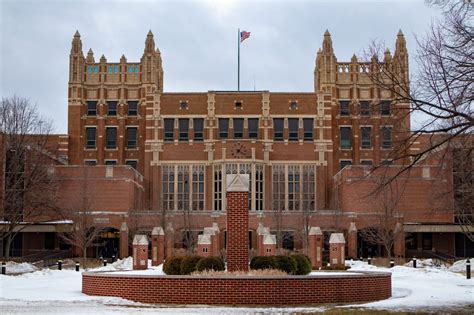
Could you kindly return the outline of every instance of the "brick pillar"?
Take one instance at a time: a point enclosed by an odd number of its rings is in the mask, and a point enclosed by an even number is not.
[[[248,196],[249,188],[249,176],[246,174],[227,175],[227,191],[226,195],[227,201],[227,268],[229,272],[238,271],[247,271],[249,267],[249,242],[248,238],[249,220]]]
[[[394,232],[394,254],[396,258],[404,258],[405,256],[405,234],[403,229],[403,225],[399,222],[398,222],[395,227]]]
[[[122,222],[120,229],[119,249],[119,258],[123,259],[129,256],[129,230],[127,225],[126,222]]]
[[[351,222],[350,225],[348,232],[348,255],[352,257],[353,259],[357,259],[358,258],[358,254],[357,250],[358,246],[357,241],[357,229],[355,223],[356,222]]]
[[[262,245],[263,252],[263,256],[274,256],[276,253],[276,235],[266,234],[264,237]]]
[[[149,243],[146,235],[135,235],[134,239],[133,240],[133,269],[136,270],[146,270],[148,266],[148,243]]]
[[[311,227],[308,234],[308,243],[309,247],[308,250],[308,254],[311,260],[312,268],[317,269],[322,267],[323,255],[323,247],[324,243],[323,234],[319,227]]]
[[[265,255],[265,250],[263,244],[265,235],[269,234],[269,229],[265,227],[262,223],[259,223],[259,225],[257,229],[257,255],[261,256]]]
[[[332,233],[330,237],[330,242],[329,240],[330,248],[330,262],[331,266],[344,266],[345,264],[345,239],[343,234],[341,233]]]
[[[165,242],[165,258],[172,257],[174,254],[174,229],[171,222],[169,222],[167,228],[166,227]]]
[[[212,235],[208,234],[203,234],[198,236],[198,240],[196,249],[197,255],[204,257],[209,257],[213,255],[212,250],[212,244],[213,246],[211,239]]]
[[[151,234],[152,236],[152,266],[158,266],[163,263],[164,259],[164,255],[165,239],[164,231],[162,227],[154,227]]]

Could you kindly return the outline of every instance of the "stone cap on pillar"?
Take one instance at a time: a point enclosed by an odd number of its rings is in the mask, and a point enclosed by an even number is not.
[[[212,226],[213,230],[214,228],[215,233],[219,233],[220,231],[218,224],[219,223],[214,222]]]
[[[211,238],[209,234],[201,234],[203,235],[198,235],[198,240],[197,244],[200,245],[210,245],[211,243]]]
[[[133,245],[144,245],[148,246],[148,243],[149,245],[148,239],[146,235],[135,235],[133,241]]]
[[[348,232],[357,232],[357,228],[355,222],[351,222],[350,225]]]
[[[265,245],[276,245],[276,237],[275,235],[267,234],[264,236],[263,243]]]
[[[207,235],[215,235],[216,233],[215,229],[212,227],[205,227],[203,231],[204,234]]]
[[[323,235],[322,231],[321,231],[320,227],[311,227],[308,234],[311,235]]]
[[[343,233],[332,233],[330,237],[329,244],[345,244],[345,239]]]
[[[165,234],[163,228],[161,227],[154,227],[152,231],[151,235],[163,235]]]
[[[232,175],[227,175],[226,182],[226,191],[229,192],[248,192],[249,190],[249,175],[247,174],[230,174]]]
[[[269,228],[267,228],[261,223],[259,223],[257,230],[257,234],[260,235],[265,235],[270,233]]]
[[[129,230],[126,222],[125,221],[121,223],[120,231],[124,232],[128,232],[128,230]]]

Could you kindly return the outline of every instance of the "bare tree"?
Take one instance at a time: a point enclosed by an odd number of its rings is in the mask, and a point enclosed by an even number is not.
[[[375,42],[370,45],[362,58],[372,60],[364,64],[370,69],[367,74],[378,92],[388,92],[397,109],[395,116],[398,121],[396,139],[393,144],[393,149],[388,158],[402,165],[396,174],[387,174],[379,189],[391,182],[403,173],[408,172],[415,165],[430,157],[436,157],[440,164],[447,163],[456,151],[463,151],[470,164],[456,161],[459,156],[453,156],[458,166],[467,167],[465,171],[467,176],[462,185],[472,185],[472,152],[474,145],[474,108],[473,104],[474,92],[474,8],[471,1],[451,0],[443,1],[431,0],[426,3],[441,10],[441,18],[432,22],[426,34],[416,39],[418,47],[416,56],[417,70],[411,79],[408,75],[408,54],[405,47],[405,40],[400,31],[397,39],[396,50],[393,57],[383,44]],[[455,195],[458,221],[466,232],[474,230],[472,203],[465,202],[472,199],[472,189],[455,189],[449,192]],[[375,102],[375,106],[383,107],[383,102]],[[465,234],[473,241],[472,233]],[[383,164],[377,166],[373,169],[384,168]],[[410,127],[410,116],[413,122]]]
[[[389,259],[391,259],[397,231],[396,233],[395,229],[399,215],[397,208],[403,196],[405,190],[406,182],[404,179],[397,179],[384,186],[375,194],[371,194],[365,197],[371,199],[371,202],[374,206],[374,215],[375,223],[372,227],[363,229],[360,232],[362,238],[370,244],[383,246]],[[377,182],[375,183],[378,187],[381,184]]]
[[[27,226],[36,222],[48,220],[48,211],[55,210],[56,189],[53,165],[60,162],[48,151],[50,143],[52,126],[51,122],[40,115],[35,105],[31,104],[29,100],[18,96],[13,96],[8,98],[2,98],[0,106],[0,136],[2,152],[0,157],[4,179],[2,190],[0,216],[4,220],[0,226],[0,241],[5,241],[4,253],[5,259],[9,258],[11,245],[14,238],[19,233]]]
[[[87,256],[87,249],[94,245],[98,245],[97,241],[100,235],[104,230],[103,226],[95,221],[92,209],[92,203],[89,194],[89,167],[83,167],[83,176],[81,179],[80,189],[79,193],[72,197],[68,202],[70,206],[60,211],[64,219],[73,220],[73,227],[72,231],[64,233],[59,236],[64,240],[64,242],[73,246],[81,250],[82,257],[86,262]]]

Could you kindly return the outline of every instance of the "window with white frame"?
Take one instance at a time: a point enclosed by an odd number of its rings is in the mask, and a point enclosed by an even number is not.
[[[263,165],[259,164],[256,164],[255,167],[255,210],[259,211],[263,210],[263,204],[264,184],[264,180]]]
[[[163,206],[163,210],[174,210],[174,184],[175,180],[174,165],[164,165],[162,168],[162,184],[163,190],[162,194]]]
[[[284,210],[299,210],[310,211],[315,210],[315,169],[314,165],[273,165],[272,170],[272,177],[273,181],[272,185],[273,189],[272,193],[273,197],[273,210],[279,211]]]
[[[193,165],[192,168],[192,210],[204,210],[204,172],[205,170],[204,165]]]
[[[186,165],[178,165],[177,170],[177,201],[178,205],[177,206],[177,210],[189,210],[189,167]]]
[[[222,192],[223,194],[222,185],[223,179],[222,166],[221,164],[217,164],[215,165],[214,166],[214,180],[213,184],[214,198],[214,206],[213,210],[215,211],[219,211],[223,210],[222,201]]]
[[[186,210],[204,210],[204,198],[205,194],[204,190],[205,174],[205,165],[164,165],[162,168],[162,182],[163,186],[162,190],[163,210],[177,210],[181,211]]]

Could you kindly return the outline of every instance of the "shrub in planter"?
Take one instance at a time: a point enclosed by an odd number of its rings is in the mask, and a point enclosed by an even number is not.
[[[296,262],[297,264],[297,268],[295,274],[296,275],[306,275],[310,273],[312,269],[311,262],[308,256],[307,256],[303,254],[296,254],[291,256]]]
[[[250,268],[255,270],[262,269],[276,269],[276,267],[275,256],[254,256],[251,260],[250,264]]]
[[[204,257],[199,260],[196,266],[197,271],[210,270],[221,271],[225,270],[225,266],[223,260],[219,257]]]
[[[296,260],[292,257],[291,256],[277,255],[279,256],[274,256],[275,258],[276,268],[287,273],[288,274],[295,274],[297,270],[297,264]]]
[[[181,263],[183,259],[183,256],[174,256],[166,259],[164,264],[163,267],[163,271],[168,275],[180,275],[181,271]]]
[[[196,268],[198,263],[201,258],[200,256],[194,255],[187,255],[189,256],[184,256],[181,262],[180,269],[180,274],[183,275],[188,275],[197,270]]]

